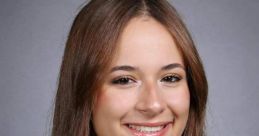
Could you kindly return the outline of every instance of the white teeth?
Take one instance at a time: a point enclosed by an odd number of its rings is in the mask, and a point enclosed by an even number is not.
[[[141,132],[150,133],[156,132],[161,130],[165,127],[163,125],[161,126],[151,127],[143,126],[129,125],[130,128]]]

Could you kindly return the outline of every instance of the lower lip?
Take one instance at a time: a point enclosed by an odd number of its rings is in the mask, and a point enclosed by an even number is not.
[[[171,124],[167,124],[164,128],[159,131],[150,133],[139,132],[139,131],[132,129],[127,126],[127,127],[131,132],[134,136],[164,136],[170,127]]]

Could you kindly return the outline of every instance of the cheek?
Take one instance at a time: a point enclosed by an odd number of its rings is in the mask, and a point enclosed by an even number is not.
[[[121,131],[120,127],[121,123],[121,119],[132,109],[132,105],[134,105],[134,101],[133,98],[135,97],[130,95],[132,94],[125,92],[121,92],[121,90],[107,89],[108,90],[103,90],[98,94],[96,102],[93,111],[93,122],[94,128],[98,135],[102,136],[111,135],[121,135],[120,133]]]
[[[189,90],[187,86],[182,86],[184,87],[176,88],[178,89],[171,91],[173,92],[169,92],[166,94],[166,98],[168,105],[172,111],[177,115],[175,116],[187,116],[189,112],[190,102],[190,97]]]
[[[93,115],[96,116],[107,118],[107,117],[117,119],[121,118],[124,115],[131,110],[134,104],[134,99],[133,101],[134,96],[127,92],[122,92],[121,90],[109,89],[105,89],[107,90],[102,90],[97,97],[97,100],[93,111]]]

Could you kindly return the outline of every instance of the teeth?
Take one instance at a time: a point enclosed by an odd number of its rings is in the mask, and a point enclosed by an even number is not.
[[[141,132],[150,133],[156,132],[161,130],[165,127],[163,125],[161,126],[151,127],[143,126],[129,125],[130,128]]]

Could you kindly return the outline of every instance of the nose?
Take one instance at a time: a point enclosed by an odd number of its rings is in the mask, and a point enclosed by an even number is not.
[[[149,117],[153,117],[161,113],[165,110],[166,104],[163,99],[161,95],[162,95],[157,86],[153,84],[151,84],[144,86],[140,91],[140,96],[139,94],[138,100],[135,107],[137,111],[144,115],[145,116]]]

